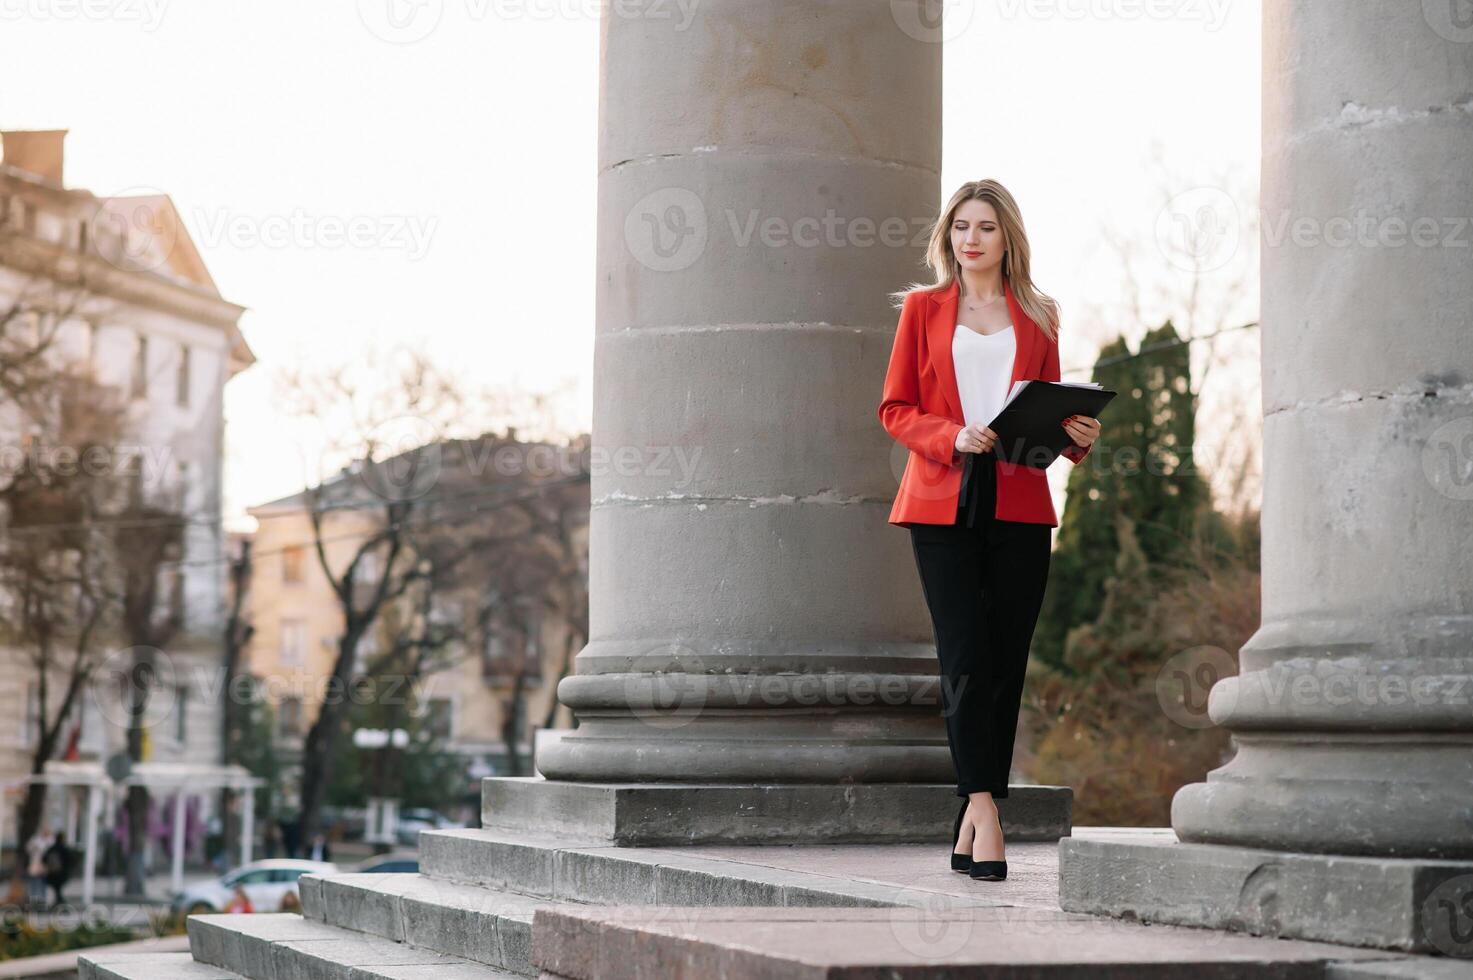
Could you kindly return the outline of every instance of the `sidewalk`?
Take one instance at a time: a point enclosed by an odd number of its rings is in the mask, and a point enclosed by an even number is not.
[[[150,913],[166,912],[172,899],[171,879],[168,873],[149,877],[145,883],[146,896],[142,898],[122,894],[124,880],[122,876],[97,878],[93,903],[85,908],[81,903],[81,881],[73,879],[63,891],[67,903],[60,909],[18,908],[30,923],[39,928],[54,924],[64,928],[73,927],[81,921],[94,921],[98,919],[114,924],[140,929],[148,928]],[[186,889],[196,884],[217,879],[219,874],[209,870],[196,870],[185,874],[184,885]],[[53,896],[48,888],[47,895],[48,905]]]

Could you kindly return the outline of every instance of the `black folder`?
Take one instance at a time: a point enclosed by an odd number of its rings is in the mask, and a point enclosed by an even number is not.
[[[1028,380],[1017,383],[1004,407],[988,425],[998,436],[992,451],[997,458],[1007,462],[1043,469],[1050,465],[1066,447],[1075,444],[1061,423],[1067,416],[1076,415],[1097,418],[1118,393],[1094,385]]]

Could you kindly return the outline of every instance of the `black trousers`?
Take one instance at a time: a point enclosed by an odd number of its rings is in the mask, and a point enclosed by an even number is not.
[[[1029,648],[1047,581],[1052,533],[1050,525],[997,520],[993,515],[996,501],[995,454],[970,454],[955,524],[915,524],[909,528],[923,592],[931,615],[940,668],[942,709],[957,780],[956,795],[987,791],[998,799],[1006,797]]]

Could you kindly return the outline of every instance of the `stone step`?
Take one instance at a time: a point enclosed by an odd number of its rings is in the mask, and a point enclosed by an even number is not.
[[[954,908],[945,910],[824,908],[792,909],[578,906],[568,905],[537,910],[533,959],[544,980],[658,980],[672,975],[672,964],[680,964],[681,975],[739,980],[872,980],[876,977],[923,976],[930,980],[984,977],[1026,980],[1248,980],[1323,980],[1350,976],[1379,977],[1382,964],[1415,967],[1402,955],[1326,944],[1221,933],[1179,926],[1149,926],[1056,910],[997,907]],[[1366,970],[1362,973],[1340,973],[1341,968]]]
[[[1473,956],[1473,941],[1465,933],[1466,916],[1446,911],[1473,908],[1473,861],[1287,852],[1216,844],[1189,843],[1165,836],[1155,839],[1065,839],[1059,845],[1059,904],[1064,910],[1138,918],[1150,922],[1223,929],[1430,954]]]
[[[817,905],[886,907],[922,899],[890,884],[868,881],[849,875],[839,876],[808,873],[702,854],[702,847],[628,848],[593,842],[484,829],[422,831],[419,840],[420,874],[436,879],[513,891],[559,902],[644,905],[750,906]]]
[[[77,961],[79,980],[245,980],[238,974],[219,967],[195,962],[188,951],[162,953],[142,953],[80,954]]]
[[[195,963],[236,971],[247,980],[510,980],[520,975],[489,965],[307,919],[292,913],[193,915],[186,922]],[[153,980],[154,974],[140,974],[137,980]]]
[[[537,834],[552,831],[623,847],[680,846],[700,844],[911,843],[948,840],[959,800],[952,785],[911,783],[874,784],[588,783],[532,777],[491,777],[482,779],[482,827],[515,834]],[[997,805],[1009,841],[1055,841],[1071,833],[1073,792],[1069,787],[1016,784]]]
[[[307,875],[299,880],[305,920],[427,950],[524,974],[535,973],[530,965],[531,923],[536,907],[563,904],[547,898],[412,874],[341,874],[325,876]]]

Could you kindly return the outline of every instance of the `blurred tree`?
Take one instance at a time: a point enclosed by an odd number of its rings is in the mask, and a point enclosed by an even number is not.
[[[1069,632],[1062,670],[1040,662],[1030,662],[1023,723],[1027,732],[1018,766],[1040,782],[1073,787],[1075,823],[1116,826],[1162,826],[1170,824],[1170,801],[1176,790],[1224,762],[1230,745],[1226,731],[1211,724],[1200,709],[1213,682],[1233,672],[1237,653],[1259,624],[1258,522],[1256,514],[1228,524],[1230,543],[1224,548],[1197,536],[1173,567],[1153,573],[1128,515],[1117,516],[1117,555],[1098,618]],[[1182,710],[1184,697],[1195,710]],[[1182,690],[1184,672],[1190,689]]]
[[[1148,334],[1135,352],[1120,338],[1101,350],[1092,380],[1119,393],[1101,417],[1101,434],[1088,458],[1069,471],[1068,498],[1051,561],[1048,587],[1033,640],[1032,657],[1066,672],[1065,637],[1071,626],[1094,621],[1101,611],[1107,582],[1115,573],[1120,517],[1126,518],[1138,541],[1147,573],[1182,562],[1200,521],[1211,540],[1223,540],[1221,518],[1207,506],[1210,488],[1195,464],[1195,399],[1190,383],[1189,349],[1169,322]]]
[[[101,450],[109,454],[118,440],[120,411],[116,392],[79,373],[54,376],[45,392],[34,390],[29,401],[31,425],[23,438],[29,465],[15,468],[0,491],[4,533],[0,541],[0,640],[20,652],[34,686],[27,731],[31,775],[41,775],[48,760],[61,757],[68,730],[73,741],[80,737],[80,708],[88,686],[106,658],[108,631],[117,623],[118,611],[109,564],[108,525],[99,518],[115,488],[116,476],[110,469],[76,465]],[[27,786],[16,831],[21,847],[38,831],[47,796],[47,785],[34,781]],[[23,870],[23,862],[16,861],[16,879]]]
[[[236,740],[231,750],[231,762],[241,765],[264,782],[255,792],[254,816],[264,827],[273,827],[278,816],[277,803],[282,800],[285,767],[277,751],[275,711],[262,690],[259,679],[244,674],[236,686],[238,704],[235,711]],[[253,828],[240,827],[239,833],[251,833]],[[238,854],[238,850],[229,850],[229,854]]]

